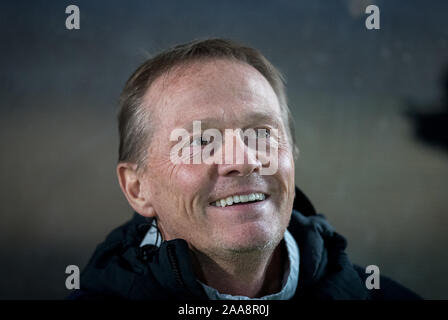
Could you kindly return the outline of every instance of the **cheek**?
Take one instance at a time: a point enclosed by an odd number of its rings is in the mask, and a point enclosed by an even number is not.
[[[171,178],[170,185],[172,186],[172,190],[166,190],[170,192],[177,194],[184,207],[189,211],[188,214],[194,214],[194,212],[202,210],[204,205],[208,204],[207,200],[209,196],[209,192],[212,187],[212,181],[207,166],[202,164],[192,165],[194,164],[184,164],[177,167]]]
[[[288,150],[279,150],[278,159],[278,169],[277,173],[284,181],[288,181],[288,184],[294,184],[295,170],[295,166],[294,159],[292,154],[293,153]]]
[[[279,203],[278,204],[280,210],[285,213],[285,218],[289,218],[293,205],[295,190],[295,168],[294,159],[291,152],[285,150],[279,154],[279,158],[278,169],[276,176],[277,183],[279,183],[281,192],[278,199]]]
[[[185,165],[181,165],[176,171],[176,173],[173,179],[174,183],[175,183],[184,191],[190,194],[193,193],[204,193],[200,191],[206,190],[211,180],[207,170],[204,167],[204,165],[198,165],[189,164]]]
[[[199,164],[198,165],[188,164],[174,165],[171,163],[152,168],[152,189],[156,191],[157,196],[153,198],[160,211],[167,211],[163,209],[177,209],[176,211],[181,212],[184,207],[187,210],[198,209],[194,207],[196,203],[202,203],[204,198],[208,198],[208,191],[211,187],[210,170],[207,165]]]
[[[202,228],[197,221],[203,221],[202,217],[205,213],[204,205],[207,204],[208,195],[211,181],[207,168],[202,165],[184,165],[172,166],[158,166],[157,170],[153,170],[157,178],[151,181],[152,187],[157,189],[156,196],[152,196],[152,201],[161,226],[164,231],[164,235],[167,239],[180,238],[190,239],[189,234],[198,228]]]

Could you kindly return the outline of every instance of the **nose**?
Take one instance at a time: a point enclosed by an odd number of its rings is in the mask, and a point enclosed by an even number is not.
[[[248,176],[254,172],[260,171],[262,164],[257,158],[256,150],[248,147],[240,135],[236,134],[229,139],[226,138],[223,147],[222,159],[221,164],[218,165],[218,174],[222,176]]]

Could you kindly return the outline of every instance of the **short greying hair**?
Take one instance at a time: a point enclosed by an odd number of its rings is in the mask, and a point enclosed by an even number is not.
[[[145,61],[131,76],[126,83],[120,97],[120,107],[118,116],[119,132],[119,162],[129,162],[137,164],[138,169],[144,168],[147,157],[147,147],[150,143],[152,123],[148,109],[141,105],[144,95],[153,82],[161,75],[169,71],[174,67],[191,62],[209,59],[227,59],[247,63],[256,69],[265,77],[272,87],[278,98],[284,123],[287,128],[288,137],[293,147],[295,157],[298,153],[294,132],[294,123],[287,102],[284,79],[280,72],[257,50],[226,39],[208,39],[204,40],[197,40],[176,46],[164,51]]]

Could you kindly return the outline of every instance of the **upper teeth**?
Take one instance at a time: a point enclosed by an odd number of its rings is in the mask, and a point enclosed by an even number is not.
[[[265,199],[265,194],[261,193],[250,193],[252,194],[242,195],[238,195],[230,196],[226,198],[218,200],[212,203],[214,205],[218,207],[224,207],[229,206],[235,203],[244,203],[246,202],[260,200],[260,201]]]

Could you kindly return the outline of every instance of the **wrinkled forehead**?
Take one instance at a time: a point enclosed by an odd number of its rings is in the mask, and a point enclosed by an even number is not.
[[[274,118],[281,118],[279,102],[275,93],[271,86],[264,76],[252,66],[242,62],[226,59],[198,61],[174,67],[154,81],[144,96],[144,105],[148,107],[157,124],[167,127],[182,127],[185,123],[204,118],[213,118],[225,122],[237,122],[248,114],[260,113],[270,115]]]

